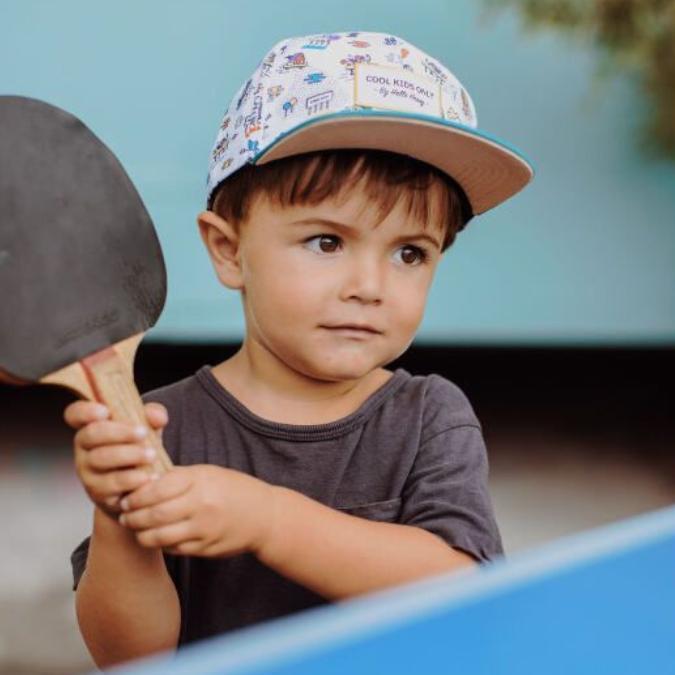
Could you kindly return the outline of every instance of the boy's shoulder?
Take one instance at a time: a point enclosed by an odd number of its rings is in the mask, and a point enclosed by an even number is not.
[[[432,373],[424,375],[412,375],[410,381],[411,393],[419,399],[423,408],[424,423],[426,427],[437,427],[446,429],[465,425],[481,427],[470,400],[461,387],[449,379],[437,373]]]

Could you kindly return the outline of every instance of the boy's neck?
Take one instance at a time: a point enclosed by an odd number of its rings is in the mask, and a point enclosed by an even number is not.
[[[267,420],[289,424],[319,424],[331,422],[346,416],[358,409],[363,402],[392,376],[392,372],[383,368],[377,368],[358,380],[340,381],[336,382],[311,379],[295,373],[273,361],[271,355],[256,355],[257,350],[244,344],[235,355],[211,369],[213,374],[222,386],[254,414]]]

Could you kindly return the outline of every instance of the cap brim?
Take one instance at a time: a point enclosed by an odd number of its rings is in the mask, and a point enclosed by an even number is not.
[[[462,186],[476,215],[491,209],[517,193],[530,182],[534,174],[534,168],[521,152],[504,142],[464,125],[433,117],[390,111],[368,110],[353,110],[340,112],[311,119],[275,140],[270,146],[250,160],[253,164],[261,164],[286,157],[312,151],[343,148],[381,149],[408,155],[428,163],[447,173]]]

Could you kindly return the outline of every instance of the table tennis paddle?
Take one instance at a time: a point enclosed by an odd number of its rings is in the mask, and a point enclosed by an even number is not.
[[[166,298],[166,273],[162,252],[152,221],[134,185],[111,150],[72,114],[39,100],[17,96],[0,96],[0,379],[11,384],[41,383],[65,386],[84,398],[106,404],[114,420],[147,425],[143,404],[133,379],[133,361],[144,332],[157,322]],[[172,465],[157,433],[150,430],[149,439],[158,455],[147,471],[162,473]]]

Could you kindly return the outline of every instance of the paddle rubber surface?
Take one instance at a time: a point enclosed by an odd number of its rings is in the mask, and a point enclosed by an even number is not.
[[[34,381],[107,346],[144,331],[155,323],[163,309],[166,293],[166,271],[158,238],[143,202],[116,156],[79,120],[68,112],[38,100],[15,96],[0,96],[0,331],[0,368],[22,379]]]

